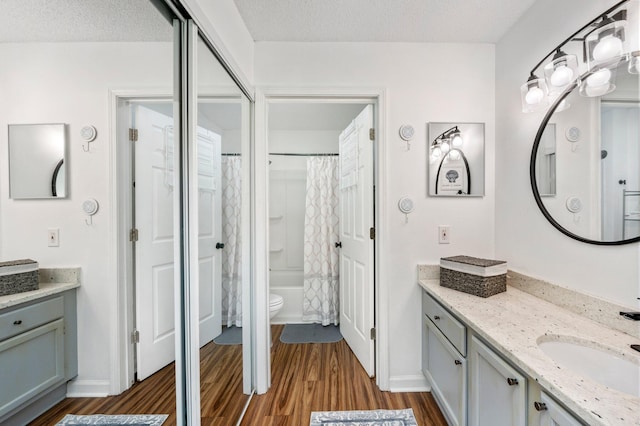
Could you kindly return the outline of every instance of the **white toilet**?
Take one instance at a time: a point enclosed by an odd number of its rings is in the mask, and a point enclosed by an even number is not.
[[[284,304],[284,300],[283,297],[277,294],[273,293],[269,293],[269,309],[270,319],[276,316],[278,313],[282,308]]]

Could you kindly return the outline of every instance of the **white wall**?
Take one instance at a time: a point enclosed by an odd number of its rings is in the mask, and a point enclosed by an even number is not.
[[[437,263],[442,256],[461,254],[489,257],[494,256],[494,46],[488,45],[394,43],[256,43],[255,72],[256,86],[273,87],[347,87],[387,89],[386,133],[382,139],[381,152],[388,157],[384,185],[388,195],[388,216],[380,218],[377,226],[389,235],[389,244],[380,254],[386,274],[382,278],[389,291],[389,300],[384,301],[389,308],[390,368],[392,387],[397,389],[422,377],[420,355],[420,289],[417,284],[416,265],[420,263]],[[436,198],[427,196],[427,178],[426,125],[428,121],[441,122],[486,122],[486,154],[485,198]],[[397,200],[404,195],[410,195],[416,202],[408,223],[396,207]],[[400,124],[411,123],[417,130],[410,152],[398,135]],[[448,245],[437,245],[437,225],[450,225],[452,242]]]
[[[614,4],[612,0],[597,0],[586,2],[578,0],[538,0],[526,14],[505,36],[496,46],[496,178],[496,255],[508,261],[511,268],[522,273],[547,280],[559,285],[632,307],[638,306],[638,244],[612,247],[595,246],[573,240],[560,233],[544,218],[535,203],[530,186],[528,170],[532,145],[543,113],[521,113],[519,86],[525,82],[532,67],[555,46],[587,22]]]
[[[81,267],[81,286],[78,291],[78,325],[79,373],[76,384],[87,392],[106,393],[109,389],[111,328],[117,325],[115,314],[116,297],[115,254],[111,249],[115,231],[111,226],[115,219],[111,215],[111,193],[116,189],[110,167],[109,89],[172,88],[172,43],[56,43],[52,44],[0,44],[0,55],[3,59],[0,69],[0,172],[0,258],[4,260],[23,258],[31,258],[39,262],[41,267]],[[11,123],[65,123],[69,126],[67,174],[70,196],[63,200],[10,200],[8,191],[7,126]],[[99,133],[88,153],[83,151],[79,131],[84,124],[94,125]],[[95,198],[100,204],[100,209],[94,217],[92,226],[87,226],[80,206],[85,198]],[[60,248],[47,247],[47,228],[60,228]]]

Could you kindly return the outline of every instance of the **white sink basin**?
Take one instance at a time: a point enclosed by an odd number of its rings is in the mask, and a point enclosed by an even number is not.
[[[537,342],[542,351],[560,366],[580,375],[585,376],[610,388],[635,396],[640,398],[640,357],[630,357],[594,342],[566,336],[542,336]]]

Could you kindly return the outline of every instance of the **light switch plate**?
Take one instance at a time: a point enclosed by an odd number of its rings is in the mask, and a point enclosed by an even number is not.
[[[59,229],[57,228],[51,228],[49,229],[48,230],[48,246],[51,247],[59,247]]]

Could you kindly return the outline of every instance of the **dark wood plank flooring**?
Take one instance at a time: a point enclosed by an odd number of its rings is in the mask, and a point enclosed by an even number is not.
[[[375,379],[370,379],[362,368],[344,340],[337,343],[323,344],[304,344],[294,345],[280,343],[279,338],[284,326],[275,324],[272,328],[273,345],[272,350],[272,387],[265,395],[254,395],[241,425],[246,426],[280,425],[303,426],[308,425],[311,411],[390,409],[412,408],[420,426],[445,426],[446,422],[430,393],[393,393],[380,391],[375,384]],[[170,364],[144,381],[139,382],[120,395],[103,398],[67,398],[34,421],[30,425],[43,426],[53,425],[67,414],[170,414],[165,426],[175,425],[175,388],[174,365]],[[244,407],[247,396],[242,395],[242,346],[222,346],[210,343],[201,349],[201,381],[202,425],[235,425]]]

